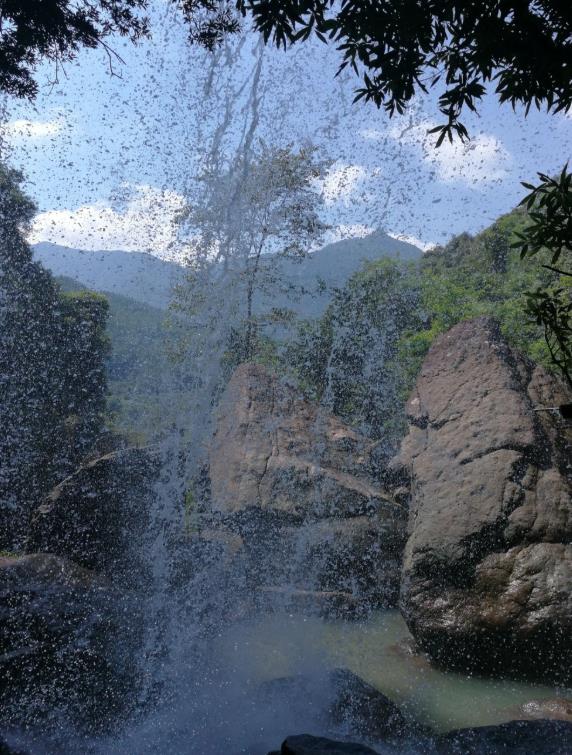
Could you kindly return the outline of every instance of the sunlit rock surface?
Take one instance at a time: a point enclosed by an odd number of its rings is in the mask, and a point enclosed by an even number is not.
[[[334,416],[299,398],[294,390],[278,381],[261,365],[245,364],[236,369],[220,404],[218,423],[210,454],[210,470],[214,505],[224,511],[235,512],[253,505],[300,515],[331,516],[354,516],[380,506],[384,494],[367,473],[367,440]]]
[[[430,655],[446,664],[479,671],[522,672],[553,678],[569,676],[572,665],[572,529],[570,429],[556,413],[534,411],[571,400],[558,381],[510,349],[501,337],[494,322],[485,317],[461,323],[437,339],[426,358],[408,406],[410,428],[394,467],[410,477],[412,495],[401,598],[403,614],[415,638]]]
[[[309,590],[347,595],[346,607],[351,605],[353,596],[366,596],[377,605],[391,605],[397,598],[401,554],[405,536],[405,508],[384,491],[372,474],[368,462],[368,441],[331,414],[300,398],[292,388],[284,384],[259,365],[244,364],[236,370],[220,403],[216,430],[210,449],[210,478],[213,510],[229,529],[239,533],[262,585],[266,587],[282,584],[305,591],[303,601],[309,600]]]

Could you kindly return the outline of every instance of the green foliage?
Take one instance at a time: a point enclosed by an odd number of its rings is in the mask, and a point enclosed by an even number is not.
[[[537,319],[527,318],[525,311],[526,294],[532,289],[550,287],[559,277],[554,271],[521,258],[513,244],[532,222],[524,210],[518,209],[501,218],[479,235],[460,234],[444,246],[427,252],[418,264],[406,266],[387,260],[367,266],[336,293],[327,311],[320,319],[303,323],[294,342],[286,351],[284,362],[294,373],[301,388],[314,400],[318,401],[374,440],[385,440],[380,453],[390,453],[402,434],[405,423],[403,409],[427,352],[435,338],[461,321],[482,315],[493,316],[499,321],[502,333],[513,346],[550,369],[554,366],[550,345],[545,339],[543,324]],[[538,251],[539,260],[549,259],[546,250]],[[572,307],[568,307],[566,314],[570,319]],[[569,328],[568,320],[558,323]],[[569,297],[569,287],[561,295]]]
[[[216,164],[201,176],[197,204],[188,207],[181,220],[193,241],[185,282],[176,288],[171,310],[185,328],[175,353],[179,369],[186,370],[188,383],[207,401],[215,402],[235,365],[245,361],[273,361],[273,347],[269,332],[286,325],[291,315],[290,311],[266,304],[285,293],[296,295],[296,285],[285,276],[284,261],[300,262],[326,229],[320,218],[322,197],[317,184],[325,169],[325,164],[317,158],[315,149],[268,146],[261,142],[247,154],[240,153],[223,166]]]
[[[335,292],[332,303],[318,321],[302,323],[296,340],[287,348],[284,360],[293,370],[301,387],[314,399],[373,439],[385,441],[384,452],[389,453],[402,432],[403,416],[400,385],[401,377],[396,368],[400,340],[406,332],[423,327],[419,311],[419,291],[415,281],[415,267],[386,259],[365,266],[363,270],[352,277],[344,288]]]
[[[227,36],[240,31],[240,15],[250,17],[256,30],[281,48],[316,36],[325,43],[334,43],[341,54],[340,71],[350,66],[362,78],[363,86],[357,90],[356,99],[370,100],[390,114],[403,113],[408,103],[419,93],[441,85],[437,104],[446,121],[433,130],[439,133],[438,144],[455,134],[464,139],[469,135],[459,118],[464,109],[474,111],[491,84],[500,103],[543,106],[555,112],[569,109],[572,103],[570,60],[572,52],[572,9],[569,3],[550,0],[515,3],[504,0],[482,0],[472,3],[443,0],[379,0],[373,3],[348,0],[176,0],[189,27],[189,39],[211,50]],[[102,47],[107,53],[111,74],[114,63],[122,61],[104,40],[115,33],[135,41],[149,35],[149,21],[143,14],[150,0],[50,0],[43,2],[0,2],[0,11],[3,22],[0,38],[0,88],[19,97],[34,98],[38,88],[32,74],[44,59],[53,62],[56,82],[63,63],[74,59],[82,47]]]
[[[405,336],[400,345],[402,368],[406,377],[405,386],[409,390],[425,354],[435,337],[460,321],[481,315],[493,315],[500,323],[502,332],[511,344],[538,362],[551,366],[551,356],[538,323],[526,318],[525,305],[527,292],[536,287],[547,285],[555,276],[553,272],[522,261],[513,243],[529,224],[528,215],[519,209],[501,218],[491,227],[474,237],[464,233],[456,237],[444,247],[438,247],[426,253],[420,267],[421,306],[426,318],[427,328],[421,332],[413,332]]]
[[[570,286],[547,290],[543,290],[539,287],[536,291],[527,293],[527,311],[530,316],[535,318],[538,325],[544,327],[546,343],[550,353],[552,362],[558,367],[572,388],[572,299]]]
[[[106,424],[109,429],[127,439],[130,445],[141,445],[153,440],[172,427],[173,423],[181,418],[185,409],[185,387],[176,364],[169,362],[169,351],[170,339],[176,339],[178,343],[183,336],[176,318],[167,319],[164,311],[119,294],[106,293],[105,298],[109,305],[106,329],[108,344],[105,361],[107,380]],[[62,290],[69,293],[81,291],[90,294],[81,284],[71,278],[59,277],[55,279]]]
[[[442,0],[379,0],[375,3],[350,0],[237,0],[236,6],[241,14],[252,18],[256,29],[279,47],[285,47],[316,36],[325,43],[335,43],[342,56],[339,72],[348,66],[362,77],[363,85],[356,93],[356,99],[370,100],[390,114],[402,113],[413,97],[440,84],[439,108],[446,121],[433,130],[439,133],[437,144],[455,134],[463,139],[469,135],[459,118],[464,109],[474,111],[491,84],[500,103],[523,104],[528,112],[532,104],[556,112],[569,109],[572,104],[570,61],[572,53],[572,5],[551,0],[515,3],[504,0],[481,0],[471,3]],[[208,32],[210,22],[217,33],[204,35],[211,46],[227,32],[234,32],[238,28],[228,3],[217,4],[195,1],[190,4],[196,14],[201,9],[204,31]]]
[[[38,64],[46,59],[54,64],[54,79],[56,83],[63,64],[73,60],[82,47],[94,48],[101,46],[108,54],[110,69],[113,73],[113,62],[122,60],[106,44],[105,39],[112,34],[119,34],[135,41],[148,34],[148,22],[140,13],[148,4],[147,0],[84,0],[52,0],[17,2],[1,1],[0,6],[0,17],[2,21],[0,36],[0,89],[12,95],[32,99],[37,95],[38,87],[33,77]]]
[[[70,472],[95,441],[102,428],[106,385],[104,361],[107,349],[105,330],[107,303],[104,297],[84,293],[62,294],[51,275],[32,259],[32,254],[23,234],[35,208],[19,188],[23,177],[17,172],[0,167],[0,363],[2,367],[0,378],[0,456],[2,463],[0,478],[0,541],[17,542],[28,513],[50,486]],[[18,511],[22,514],[13,519],[10,511]]]
[[[556,265],[564,251],[572,252],[572,174],[568,172],[568,167],[566,164],[558,178],[552,178],[542,173],[537,174],[542,182],[536,186],[526,183],[522,185],[531,191],[520,203],[526,207],[530,221],[522,232],[517,233],[517,239],[512,246],[520,249],[521,257],[533,256],[544,250],[549,250],[551,254],[551,264]]]
[[[565,263],[570,267],[572,250],[572,178],[567,165],[555,179],[539,172],[540,183],[536,186],[526,183],[522,184],[531,191],[521,202],[528,210],[529,222],[522,231],[518,232],[513,247],[520,250],[521,259],[537,256],[550,256],[550,264],[543,264],[544,268],[560,275],[558,282],[550,287],[540,285],[526,293],[527,312],[544,330],[545,341],[553,364],[557,366],[572,388],[572,290],[571,285],[572,271],[554,267],[565,254],[568,258]]]

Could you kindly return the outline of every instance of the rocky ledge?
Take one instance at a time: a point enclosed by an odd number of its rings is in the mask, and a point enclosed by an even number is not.
[[[117,597],[105,580],[93,572],[52,554],[37,553],[21,556],[0,557],[0,725],[21,727],[32,722],[36,725],[47,719],[54,708],[64,705],[69,714],[80,718],[85,729],[97,728],[101,716],[122,707],[119,658],[112,652],[113,638],[112,607]]]

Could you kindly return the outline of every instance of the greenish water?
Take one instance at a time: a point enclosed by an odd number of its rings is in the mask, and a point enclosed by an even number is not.
[[[519,706],[529,701],[559,697],[572,698],[572,690],[509,680],[495,680],[442,671],[431,666],[425,658],[408,653],[406,646],[411,637],[403,620],[397,611],[385,611],[362,623],[324,621],[317,618],[277,614],[264,617],[255,622],[235,625],[217,639],[217,655],[221,663],[240,664],[254,683],[300,673],[311,674],[315,671],[342,666],[348,668],[384,693],[419,720],[440,731],[461,727],[488,725],[519,718]]]

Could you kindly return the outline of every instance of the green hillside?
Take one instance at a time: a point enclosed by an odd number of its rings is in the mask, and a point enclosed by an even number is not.
[[[405,427],[404,403],[412,389],[423,359],[434,339],[460,321],[482,315],[495,316],[508,343],[554,372],[542,327],[525,314],[526,294],[540,286],[570,286],[570,281],[542,267],[543,255],[521,261],[517,249],[510,248],[516,234],[527,222],[526,214],[517,208],[477,235],[459,234],[446,245],[427,252],[420,260],[407,263],[385,260],[368,263],[334,294],[323,316],[300,323],[297,336],[282,359],[280,369],[296,379],[300,388],[376,441],[383,440],[386,455],[393,452]]]
[[[107,331],[111,346],[107,362],[108,392],[107,410],[111,427],[134,440],[147,440],[173,422],[181,407],[182,392],[173,390],[173,366],[169,360],[167,350],[172,326],[167,325],[164,311],[119,294],[104,292],[109,304]],[[55,279],[64,292],[86,290],[85,286],[71,278],[62,276]]]
[[[541,266],[549,259],[539,255],[533,259],[520,260],[519,250],[510,247],[516,240],[516,233],[527,224],[527,214],[519,208],[498,219],[488,228],[476,235],[462,234],[455,237],[445,246],[437,247],[424,255],[419,267],[420,308],[425,320],[425,327],[406,336],[401,343],[401,354],[407,375],[403,388],[409,389],[419,368],[422,359],[435,337],[460,321],[481,315],[491,315],[500,322],[502,333],[513,346],[550,369],[554,369],[545,341],[542,328],[525,314],[525,295],[539,286],[559,285],[559,276]]]

